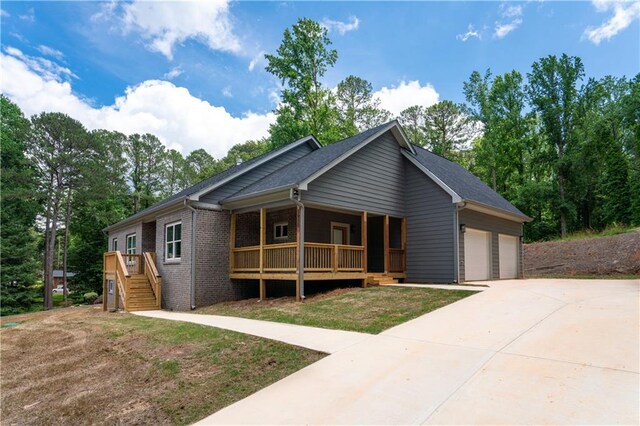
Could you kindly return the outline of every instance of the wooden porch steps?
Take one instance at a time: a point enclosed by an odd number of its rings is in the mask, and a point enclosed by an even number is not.
[[[368,286],[386,285],[393,284],[397,284],[398,280],[390,276],[383,274],[376,274],[374,275],[369,275],[367,278],[367,282]]]
[[[144,274],[134,274],[129,279],[129,292],[127,308],[130,311],[153,310],[157,308],[155,295],[147,278]]]

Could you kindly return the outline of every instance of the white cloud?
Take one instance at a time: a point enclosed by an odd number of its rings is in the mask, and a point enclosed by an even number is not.
[[[239,39],[235,36],[229,12],[228,0],[175,1],[163,2],[150,2],[137,0],[132,3],[121,4],[108,3],[96,14],[91,18],[94,20],[115,18],[119,20],[125,33],[133,31],[139,33],[144,39],[148,41],[147,48],[162,54],[172,60],[175,45],[190,39],[198,40],[213,50],[240,53],[241,47]]]
[[[224,97],[231,98],[233,97],[230,86],[227,86],[222,89],[222,94]]]
[[[613,16],[598,27],[588,27],[583,34],[583,38],[587,38],[592,42],[597,45],[604,40],[609,40],[623,30],[630,26],[635,19],[640,19],[640,2],[616,2],[597,0],[592,2],[597,11],[602,12],[613,10]]]
[[[59,60],[61,60],[64,58],[64,54],[60,51],[58,50],[45,45],[40,45],[35,48],[44,55],[53,57]]]
[[[34,21],[35,23],[35,12],[33,7],[29,9],[26,14],[22,15],[19,15],[19,18],[22,20],[33,23]]]
[[[324,27],[329,31],[337,31],[340,35],[344,35],[347,32],[357,30],[359,26],[359,19],[353,15],[350,19],[350,22],[346,22],[331,20],[326,18],[320,23]]]
[[[381,107],[389,111],[395,116],[399,116],[402,110],[414,105],[430,106],[438,102],[439,95],[433,86],[428,83],[424,86],[417,80],[407,82],[401,81],[399,85],[394,87],[383,87],[372,95],[379,100]]]
[[[0,9],[0,16],[4,17],[8,17],[11,16],[10,13],[3,9]]]
[[[260,51],[250,62],[248,66],[248,71],[253,71],[254,69],[257,65],[265,62],[265,58],[264,57],[265,53],[264,51]]]
[[[504,37],[519,27],[522,23],[522,19],[518,18],[508,23],[496,23],[494,31],[494,36],[497,38],[502,38]]]
[[[69,80],[73,78],[78,78],[69,68],[61,66],[54,62],[44,58],[30,56],[25,54],[20,50],[10,46],[6,46],[5,51],[7,54],[19,59],[27,65],[31,70],[49,80],[52,80],[60,82]]]
[[[464,42],[471,38],[476,38],[481,41],[482,37],[479,31],[475,29],[474,25],[469,23],[468,28],[466,33],[462,33],[457,35],[456,38]]]
[[[519,27],[523,22],[522,18],[524,10],[521,4],[502,3],[499,8],[500,16],[505,20],[501,21],[496,21],[494,29],[494,37],[501,39]]]
[[[163,77],[168,80],[171,80],[178,77],[179,76],[183,73],[183,71],[181,67],[173,67],[169,72],[165,73]]]
[[[6,49],[6,53],[0,54],[0,71],[3,76],[1,92],[17,103],[27,116],[45,111],[65,113],[79,120],[89,129],[101,128],[120,131],[128,134],[150,132],[159,137],[165,145],[186,153],[202,147],[216,157],[221,157],[235,144],[251,139],[257,139],[267,135],[269,125],[275,121],[273,113],[259,114],[249,112],[240,117],[234,117],[221,106],[215,106],[192,95],[186,88],[178,87],[168,81],[150,80],[128,88],[122,96],[117,97],[112,105],[94,107],[86,100],[73,93],[71,83],[38,68],[39,61],[29,60],[18,49]]]

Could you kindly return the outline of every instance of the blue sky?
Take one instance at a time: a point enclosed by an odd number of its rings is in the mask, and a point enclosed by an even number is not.
[[[304,16],[325,24],[339,56],[338,63],[325,75],[325,84],[331,88],[350,73],[370,80],[382,105],[395,113],[415,103],[428,105],[444,98],[463,103],[462,84],[474,70],[502,73],[515,69],[526,74],[535,60],[547,55],[565,53],[582,57],[588,77],[635,75],[640,71],[640,3],[598,1],[590,2],[304,2],[144,2],[2,2],[2,92],[14,100],[29,115],[43,111],[62,111],[74,116],[90,128],[104,127],[129,133],[149,131],[158,135],[167,146],[187,152],[202,147],[219,158],[232,144],[266,135],[277,102],[278,82],[264,70],[263,52],[274,52],[281,40],[283,30]]]

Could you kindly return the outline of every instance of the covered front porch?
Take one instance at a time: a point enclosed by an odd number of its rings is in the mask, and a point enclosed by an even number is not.
[[[360,280],[362,287],[371,282],[405,278],[406,242],[406,219],[387,215],[374,214],[363,211],[350,211],[322,206],[301,207],[288,205],[270,209],[262,208],[251,211],[236,212],[231,214],[230,235],[230,279],[259,280],[260,298],[264,300],[266,293],[266,280],[287,280],[296,282],[296,296],[299,300],[304,292],[304,280]]]

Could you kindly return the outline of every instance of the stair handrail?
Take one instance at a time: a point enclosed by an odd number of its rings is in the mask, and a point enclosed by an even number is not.
[[[155,262],[155,253],[151,252],[144,252],[144,273],[148,280],[151,285],[151,287],[156,299],[156,304],[159,309],[161,308],[161,276],[158,271]]]
[[[130,278],[130,275],[128,271],[123,257],[121,251],[115,251],[116,257],[116,284],[120,293],[122,296],[123,304],[124,304],[123,308],[127,310],[128,299],[127,296],[127,286],[128,278]]]

